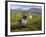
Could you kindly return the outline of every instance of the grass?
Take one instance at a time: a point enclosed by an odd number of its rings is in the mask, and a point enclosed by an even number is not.
[[[19,22],[21,18],[24,14],[21,12],[20,14],[19,12],[14,15],[11,15],[10,20],[11,18],[10,22],[11,22],[10,26],[11,24],[11,32],[15,32],[28,31],[36,31],[41,30],[41,15],[31,14],[32,15],[32,19],[29,18],[29,14],[25,14],[27,15],[27,21],[28,21],[26,26],[21,28],[20,29],[20,25]]]

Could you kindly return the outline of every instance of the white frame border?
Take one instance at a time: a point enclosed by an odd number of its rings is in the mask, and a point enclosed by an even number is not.
[[[35,31],[23,32],[10,32],[10,4],[15,4],[15,2],[8,2],[8,35],[14,35],[25,34],[35,34],[40,33],[44,33],[44,4],[36,4],[34,5],[38,5],[42,6],[42,31]],[[30,2],[30,4],[31,4],[31,3]]]

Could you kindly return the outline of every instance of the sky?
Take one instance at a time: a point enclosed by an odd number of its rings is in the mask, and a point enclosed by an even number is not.
[[[41,6],[29,5],[22,5],[10,4],[10,9],[21,9],[28,10],[32,8],[36,8],[41,9]]]

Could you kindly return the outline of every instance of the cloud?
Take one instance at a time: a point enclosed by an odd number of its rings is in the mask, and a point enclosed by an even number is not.
[[[41,6],[37,6],[27,5],[15,5],[11,4],[10,7],[10,9],[20,9],[29,10],[31,8],[37,8],[41,9]]]

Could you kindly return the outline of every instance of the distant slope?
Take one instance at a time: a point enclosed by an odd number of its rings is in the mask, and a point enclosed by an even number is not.
[[[27,12],[28,13],[29,12],[35,14],[41,15],[42,14],[42,10],[38,8],[32,8],[28,10],[20,9],[11,9],[11,13],[13,14],[19,12],[23,13],[21,12]]]

